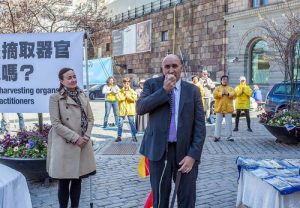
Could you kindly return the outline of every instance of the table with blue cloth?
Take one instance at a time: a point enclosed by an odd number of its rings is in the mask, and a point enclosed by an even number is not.
[[[0,207],[3,208],[32,208],[32,205],[30,195],[25,177],[19,172],[15,170],[4,165],[0,164]]]
[[[236,161],[239,175],[238,184],[238,189],[236,207],[265,208],[300,208],[300,177],[299,173],[300,165],[300,159],[257,159],[242,157],[238,157]]]

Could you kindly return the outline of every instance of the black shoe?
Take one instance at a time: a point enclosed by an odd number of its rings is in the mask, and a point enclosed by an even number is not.
[[[117,137],[115,140],[115,142],[120,142],[121,141],[121,137]]]
[[[137,142],[138,141],[136,137],[132,137],[132,142]]]
[[[232,130],[234,131],[238,131],[238,127],[236,127]]]
[[[248,128],[247,131],[252,132],[253,132],[251,128]]]
[[[218,142],[220,139],[220,137],[214,137],[214,142]]]
[[[231,138],[231,136],[229,136],[225,139],[228,141],[229,141],[233,142],[234,140],[235,139]]]

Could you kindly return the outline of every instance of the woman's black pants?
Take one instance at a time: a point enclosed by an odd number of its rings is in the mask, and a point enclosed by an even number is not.
[[[250,128],[250,116],[249,109],[237,109],[236,112],[235,127],[238,128],[239,123],[239,119],[241,115],[241,111],[244,111],[245,113],[247,123],[247,127]]]
[[[69,197],[71,200],[71,207],[73,208],[79,207],[79,203],[81,190],[81,179],[59,179],[58,188],[58,197],[60,208],[67,208],[68,206]]]

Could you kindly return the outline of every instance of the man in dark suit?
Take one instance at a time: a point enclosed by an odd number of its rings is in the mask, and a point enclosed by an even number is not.
[[[140,116],[149,112],[149,121],[141,146],[140,153],[149,158],[151,188],[153,192],[154,208],[165,208],[169,207],[169,202],[172,178],[175,181],[178,170],[182,174],[177,194],[178,208],[191,208],[195,207],[196,195],[196,181],[198,173],[198,167],[206,134],[204,113],[199,89],[195,86],[180,79],[183,66],[178,56],[171,54],[164,58],[162,64],[163,76],[150,79],[145,82],[143,91],[137,103],[137,112]]]

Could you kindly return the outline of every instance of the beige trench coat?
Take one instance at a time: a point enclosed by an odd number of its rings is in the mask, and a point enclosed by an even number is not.
[[[81,136],[81,113],[79,105],[74,100],[68,96],[64,96],[64,90],[50,96],[49,105],[49,110],[52,127],[49,133],[48,138],[47,165],[47,171],[50,177],[59,179],[68,178],[79,178],[79,177],[90,173],[96,170],[96,165],[91,139],[81,150],[75,143],[77,139]],[[90,138],[94,120],[89,101],[86,95],[82,91],[79,96],[82,106],[87,116],[88,122],[88,127],[85,135]]]

